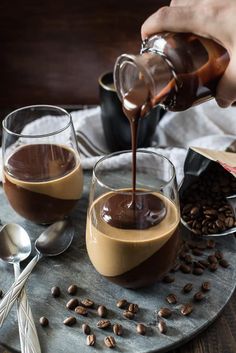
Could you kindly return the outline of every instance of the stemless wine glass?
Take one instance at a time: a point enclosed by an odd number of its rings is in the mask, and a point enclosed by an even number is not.
[[[179,231],[180,217],[178,195],[174,166],[167,158],[154,152],[139,150],[137,154],[136,187],[135,195],[132,190],[132,151],[118,152],[104,157],[98,161],[94,168],[90,193],[90,198],[87,216],[86,237],[87,250],[91,261],[97,271],[112,282],[127,288],[137,288],[151,284],[162,278],[167,271],[174,265],[181,243]]]
[[[64,218],[72,209],[81,195],[83,187],[83,176],[79,153],[72,121],[70,114],[63,109],[54,106],[42,105],[37,105],[20,108],[14,111],[7,116],[3,122],[3,141],[2,145],[3,155],[3,187],[9,202],[16,212],[25,218],[37,223],[47,224]]]

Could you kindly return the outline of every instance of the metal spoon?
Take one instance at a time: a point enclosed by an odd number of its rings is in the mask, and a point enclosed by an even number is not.
[[[26,267],[22,272],[18,278],[13,284],[4,297],[1,302],[0,307],[0,327],[1,327],[11,308],[13,304],[19,295],[25,283],[33,269],[39,260],[44,256],[55,256],[60,254],[64,252],[70,245],[73,239],[74,233],[74,229],[68,221],[58,221],[46,229],[38,238],[35,243],[35,247],[37,254]]]
[[[27,258],[31,252],[31,244],[30,239],[26,231],[20,226],[16,224],[7,224],[2,227],[0,231],[1,246],[0,249],[0,258],[5,262],[13,264],[15,276],[15,280],[19,277],[20,273],[20,262]],[[19,333],[22,353],[40,353],[41,351],[40,347],[37,333],[32,314],[27,298],[26,293],[24,288],[23,288],[18,298],[18,317]]]

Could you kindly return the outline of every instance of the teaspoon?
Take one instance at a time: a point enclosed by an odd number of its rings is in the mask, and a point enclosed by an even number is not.
[[[6,294],[2,300],[0,304],[0,327],[1,327],[11,308],[13,304],[19,295],[25,283],[33,269],[39,260],[44,256],[55,256],[60,254],[64,252],[70,245],[73,239],[74,233],[74,229],[71,224],[67,221],[58,221],[47,228],[38,238],[35,243],[35,248],[37,252],[36,256],[34,257],[22,272],[18,278],[13,284]]]
[[[0,233],[1,244],[0,251],[0,257],[3,261],[8,263],[13,264],[15,276],[15,280],[19,277],[20,273],[20,262],[26,259],[30,255],[31,251],[31,244],[30,239],[25,229],[20,226],[16,224],[6,224],[1,228]],[[37,333],[33,317],[27,298],[25,289],[23,288],[18,298],[18,309],[17,313],[18,315],[19,335],[20,339],[22,353],[40,353],[41,351]]]

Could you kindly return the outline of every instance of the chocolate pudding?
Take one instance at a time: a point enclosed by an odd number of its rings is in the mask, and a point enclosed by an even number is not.
[[[83,186],[83,177],[81,165],[74,151],[66,146],[53,144],[29,144],[18,148],[14,153],[9,156],[5,164],[3,185],[6,194],[11,205],[15,211],[25,218],[38,223],[51,223],[57,220],[63,219],[72,209],[81,195]]]
[[[129,212],[125,212],[126,207],[132,200],[132,190],[119,190],[120,194],[110,192],[103,195],[94,202],[89,209],[87,221],[86,241],[88,254],[96,270],[111,281],[122,286],[129,288],[135,288],[144,286],[152,283],[159,279],[173,266],[180,246],[179,227],[180,218],[178,209],[168,198],[159,193],[147,194],[136,190],[136,205],[140,205],[140,199],[145,203],[151,197],[152,201],[157,211],[153,218],[150,215],[150,208],[143,208],[147,211],[141,211],[142,217],[136,216],[137,220],[142,220],[137,223]],[[116,207],[110,207],[108,213],[106,205],[115,205],[116,202]],[[117,209],[121,211],[120,218]],[[106,218],[109,213],[110,219]],[[104,210],[107,212],[104,216]],[[138,213],[137,209],[134,213]]]

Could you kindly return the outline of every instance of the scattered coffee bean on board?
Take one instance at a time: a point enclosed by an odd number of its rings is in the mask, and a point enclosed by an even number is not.
[[[123,334],[123,326],[121,324],[117,324],[117,323],[113,325],[113,330],[114,334],[116,334],[118,336],[122,336]]]
[[[94,306],[94,302],[92,300],[88,299],[83,299],[81,302],[82,306],[86,307],[87,308],[92,308]]]
[[[69,326],[73,326],[76,322],[76,318],[72,316],[71,316],[67,318],[63,321],[63,323],[64,325]]]
[[[223,259],[219,260],[220,267],[221,265],[224,269],[225,268],[229,267],[229,264],[227,260]]]
[[[49,321],[46,317],[42,316],[44,317],[40,317],[39,322],[42,327],[45,327],[49,325]]]
[[[165,283],[173,283],[175,281],[175,277],[168,275],[164,276],[165,277],[161,280]]]
[[[94,346],[96,342],[96,337],[93,333],[92,335],[88,335],[86,339],[86,342],[88,346]]]
[[[116,342],[113,336],[108,336],[104,338],[104,342],[107,347],[110,348],[114,348],[116,346]]]
[[[97,310],[98,315],[103,318],[107,316],[107,309],[104,305],[100,305]]]
[[[82,330],[85,335],[89,335],[91,333],[91,329],[89,325],[85,323],[83,324],[82,325]]]
[[[87,316],[88,312],[86,308],[82,306],[78,305],[80,306],[78,306],[74,309],[76,313],[83,316]]]
[[[157,326],[160,332],[160,333],[165,334],[167,333],[167,327],[166,323],[162,320],[159,321]]]
[[[177,272],[178,271],[180,267],[180,263],[178,262],[177,261],[173,267],[172,266],[171,272]]]
[[[218,268],[218,263],[211,263],[209,267],[209,269],[211,272],[215,272]]]
[[[183,288],[183,292],[186,293],[187,293],[191,292],[193,288],[193,284],[191,283],[187,283]]]
[[[222,260],[224,256],[223,257],[223,253],[219,250],[216,250],[214,255],[216,255],[214,256],[218,259],[216,260]]]
[[[146,333],[146,326],[144,324],[138,323],[136,328],[137,332],[141,335],[145,335]]]
[[[208,249],[212,249],[215,248],[215,244],[216,245],[214,240],[212,239],[208,239],[207,242],[207,247]]]
[[[139,306],[136,304],[131,303],[128,308],[128,311],[133,312],[131,313],[136,314],[139,310]]]
[[[182,306],[180,310],[182,315],[187,316],[191,314],[193,310],[193,307],[191,303],[189,303],[182,305]]]
[[[209,255],[208,258],[209,263],[211,264],[216,263],[217,265],[218,261],[217,259],[216,256],[213,255]]]
[[[74,299],[71,299],[67,302],[66,307],[67,309],[74,310],[79,304],[79,302],[77,298],[72,298]]]
[[[111,322],[108,320],[101,320],[97,322],[97,327],[101,329],[105,329],[111,326]]]
[[[0,299],[3,298],[3,292],[0,288]]]
[[[165,318],[169,318],[172,314],[172,311],[168,308],[162,308],[158,311],[157,315],[158,313],[158,316]]]
[[[196,293],[195,293],[193,297],[195,301],[197,301],[198,302],[203,300],[204,298],[204,294],[200,291]]]
[[[175,294],[171,293],[172,294],[167,295],[166,300],[169,304],[176,304],[177,302],[177,296]]]
[[[57,286],[55,286],[51,288],[51,293],[54,298],[56,298],[60,296],[61,292],[59,287]]]
[[[201,267],[195,267],[192,272],[194,275],[202,275],[204,271]]]
[[[191,273],[191,267],[188,265],[182,263],[180,266],[181,273],[182,272],[186,274],[187,274]]]
[[[209,281],[206,281],[202,283],[201,288],[204,292],[205,290],[205,292],[210,290],[211,289],[211,285]]]
[[[206,268],[210,267],[209,266],[209,262],[206,260],[199,260],[198,262]]]
[[[116,306],[119,308],[124,309],[127,307],[128,303],[126,299],[121,299],[116,302]]]
[[[67,290],[68,294],[73,295],[75,295],[76,294],[78,289],[77,285],[73,284],[69,286]]]
[[[123,317],[124,317],[131,320],[134,318],[134,313],[131,312],[127,310],[124,310],[123,313]]]

